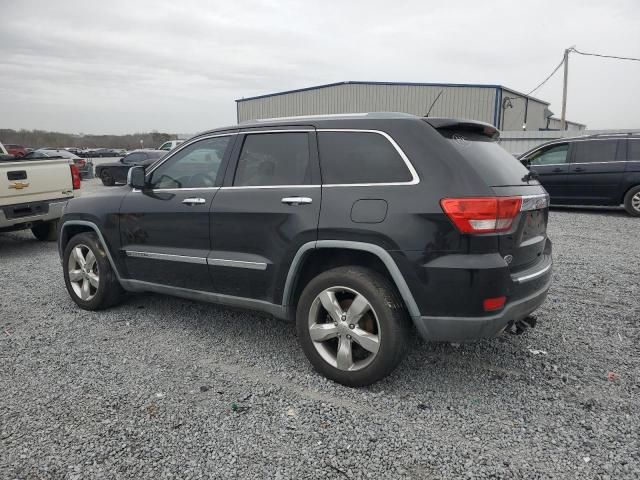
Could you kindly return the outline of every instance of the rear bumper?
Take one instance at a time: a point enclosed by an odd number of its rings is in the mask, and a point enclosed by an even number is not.
[[[546,280],[541,287],[528,295],[508,303],[499,313],[488,316],[474,317],[421,316],[413,319],[420,334],[426,341],[464,341],[492,337],[500,333],[512,322],[520,320],[526,317],[534,311],[545,301],[551,282],[551,270],[549,266],[541,276]]]
[[[5,231],[11,231],[27,229],[38,223],[48,221],[55,220],[61,217],[65,206],[68,200],[58,200],[50,202],[37,202],[33,205],[45,206],[43,213],[31,215],[13,217],[9,214],[10,219],[6,214],[5,209],[18,207],[14,205],[4,207],[0,207],[0,232]]]

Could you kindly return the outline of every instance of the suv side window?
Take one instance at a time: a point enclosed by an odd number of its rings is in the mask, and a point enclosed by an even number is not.
[[[615,140],[588,140],[586,141],[579,141],[574,143],[573,163],[612,162],[616,160],[617,145],[619,141]]]
[[[290,185],[306,185],[311,183],[311,164],[309,150],[309,133],[291,132],[282,133],[258,133],[246,135],[238,161],[233,184],[235,186],[267,186]]]
[[[561,164],[567,163],[567,154],[569,149],[569,145],[565,143],[566,144],[555,145],[542,149],[537,152],[527,160],[529,165],[534,166]]]
[[[412,180],[412,175],[396,148],[384,136],[377,133],[371,132],[332,131],[328,132],[319,132],[318,136],[323,184],[353,184],[376,183],[393,183],[408,182]]]
[[[152,172],[150,183],[152,189],[201,188],[214,187],[221,163],[226,151],[230,144],[231,135],[204,139],[193,143],[178,152]]]
[[[628,139],[628,160],[640,161],[640,139]]]

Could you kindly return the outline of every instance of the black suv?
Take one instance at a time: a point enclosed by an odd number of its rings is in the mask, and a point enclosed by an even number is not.
[[[640,134],[607,134],[555,140],[541,145],[519,156],[524,165],[537,173],[540,181],[550,195],[552,204],[579,205],[602,205],[617,206],[623,204],[628,213],[635,216],[640,216]]]
[[[391,373],[406,351],[412,323],[427,341],[462,341],[497,335],[538,308],[545,299],[551,280],[551,243],[547,237],[548,195],[523,165],[497,144],[498,131],[487,123],[380,113],[261,121],[202,133],[181,145],[149,168],[135,167],[129,171],[128,185],[69,201],[60,224],[59,247],[67,290],[79,307],[95,311],[116,304],[125,292],[149,291],[267,312],[277,317],[295,319],[301,347],[314,367],[326,377],[350,386],[368,385]]]

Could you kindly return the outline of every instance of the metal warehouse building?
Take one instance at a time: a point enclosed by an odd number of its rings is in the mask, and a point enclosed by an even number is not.
[[[548,107],[549,103],[499,85],[420,83],[359,82],[348,81],[240,99],[236,100],[238,122],[264,118],[345,113],[359,113],[379,111],[404,112],[424,116],[435,101],[429,116],[459,117],[478,120],[490,123],[502,130],[522,130],[526,120],[526,130],[539,130],[558,127]],[[584,130],[584,125],[568,122],[567,128],[573,130]]]

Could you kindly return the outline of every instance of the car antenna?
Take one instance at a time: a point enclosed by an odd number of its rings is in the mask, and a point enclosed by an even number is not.
[[[425,116],[425,118],[429,117],[429,115],[432,109],[440,97],[444,90],[442,88],[432,103],[427,112]]]

